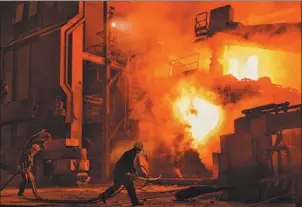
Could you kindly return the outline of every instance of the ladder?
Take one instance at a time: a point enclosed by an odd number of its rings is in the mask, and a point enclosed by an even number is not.
[[[208,14],[207,12],[204,12],[197,14],[195,18],[195,36],[198,37],[202,37],[206,36],[207,37],[209,32],[208,27]]]

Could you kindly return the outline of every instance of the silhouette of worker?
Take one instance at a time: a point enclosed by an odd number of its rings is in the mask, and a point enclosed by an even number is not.
[[[143,144],[140,142],[136,142],[133,147],[133,148],[125,152],[115,165],[114,171],[113,174],[114,181],[114,185],[109,188],[103,193],[99,197],[104,201],[118,193],[122,188],[124,186],[126,189],[128,193],[130,199],[133,206],[139,206],[144,204],[140,202],[139,201],[136,194],[135,187],[133,181],[137,174],[136,170],[134,166],[134,161],[136,157],[136,155],[142,151],[143,149]]]
[[[29,176],[29,172],[31,175],[31,168],[33,164],[33,159],[36,154],[41,150],[40,146],[36,144],[33,144],[28,152],[22,158],[22,165],[20,170],[21,172],[22,182],[21,182],[19,187],[18,196],[23,196],[23,194],[27,184],[28,184],[30,180]]]
[[[43,149],[47,148],[50,143],[52,138],[50,134],[47,132],[48,131],[44,129],[39,132],[31,137],[32,141],[31,139],[32,144],[21,153],[19,160],[19,169],[22,180],[19,186],[18,195],[19,196],[23,196],[26,187],[29,182],[31,182],[33,190],[34,190],[35,186],[33,174],[32,175],[31,169],[33,165],[33,160],[35,155]]]

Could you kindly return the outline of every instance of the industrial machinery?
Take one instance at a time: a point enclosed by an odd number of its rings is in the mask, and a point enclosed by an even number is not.
[[[196,15],[195,20],[195,33],[196,41],[199,41],[211,36],[220,31],[224,31],[228,29],[233,29],[237,27],[242,24],[237,22],[233,22],[234,16],[234,11],[231,5],[227,5],[218,8],[212,9],[209,15],[207,12],[203,12]],[[209,16],[209,21],[208,19]]]
[[[235,120],[234,125],[234,133],[221,136],[221,153],[214,153],[213,158],[218,180],[220,184],[230,186],[243,182],[251,182],[267,178],[275,178],[275,181],[261,185],[252,185],[227,191],[226,197],[231,200],[251,201],[261,200],[278,195],[282,192],[291,191],[295,181],[290,178],[280,181],[278,178],[291,173],[297,173],[301,177],[300,167],[301,169],[301,156],[294,151],[290,145],[286,143],[283,133],[284,130],[297,129],[301,129],[301,109],[302,105],[291,105],[287,102],[280,104],[274,104],[266,105],[242,111],[245,116]],[[297,149],[301,154],[301,133],[297,136],[289,137],[290,141]]]
[[[47,185],[51,185],[55,183],[57,185],[70,185],[83,184],[88,177],[89,164],[89,160],[87,158],[87,150],[80,147],[77,139],[66,138],[68,139],[56,139],[52,141],[49,148],[40,154],[36,162],[36,173],[37,183],[44,186]]]
[[[127,106],[123,98],[125,94],[123,87],[123,72],[127,64],[128,58],[123,52],[113,47],[110,29],[110,22],[114,15],[114,8],[107,6],[107,2],[99,2],[97,3],[76,1],[69,4],[61,2],[33,2],[19,3],[11,2],[4,5],[6,9],[1,12],[2,28],[9,28],[1,31],[1,77],[5,77],[10,90],[1,107],[1,150],[5,156],[1,156],[1,162],[14,164],[19,145],[26,142],[26,137],[36,132],[41,128],[46,128],[52,135],[53,141],[49,149],[40,153],[37,159],[34,171],[36,175],[37,185],[45,185],[55,181],[56,183],[72,185],[87,181],[86,177],[91,176],[91,182],[98,183],[108,179],[111,173],[109,156],[113,138],[124,122]],[[116,88],[117,82],[121,83],[121,90]],[[33,5],[35,9],[32,15],[29,10]],[[112,103],[113,96],[120,101]],[[11,141],[17,137],[21,137],[18,142]],[[0,178],[6,180],[7,175]]]
[[[209,45],[212,51],[210,67],[210,74],[219,76],[223,75],[223,69],[222,62],[224,58],[225,50],[231,45],[240,43],[241,47],[243,45],[251,46],[251,42],[261,48],[292,52],[299,54],[301,53],[301,49],[294,44],[286,44],[282,41],[277,42],[273,41],[262,41],[261,39],[252,37],[259,35],[266,35],[267,39],[285,34],[288,31],[296,30],[300,31],[302,22],[296,23],[263,24],[257,25],[244,25],[239,22],[234,22],[234,11],[231,5],[227,5],[218,8],[212,9],[209,13],[205,12],[197,14],[195,18],[195,25],[194,29],[195,33],[195,43],[206,41],[220,32],[230,35],[230,37],[218,38],[213,41]],[[300,41],[300,36],[296,34],[295,41]]]

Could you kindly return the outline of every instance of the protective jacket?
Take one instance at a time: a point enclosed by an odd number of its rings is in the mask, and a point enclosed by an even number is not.
[[[134,184],[132,179],[131,176],[127,175],[127,173],[136,174],[136,170],[134,165],[134,161],[136,157],[137,153],[135,149],[133,147],[133,149],[126,151],[122,156],[117,162],[115,166],[113,174],[114,180],[114,185],[108,188],[102,195],[103,199],[105,200],[111,197],[117,193],[118,192],[119,192],[123,185],[125,187],[127,191],[132,204],[134,206],[141,204],[138,199],[136,195]]]
[[[116,179],[123,178],[127,173],[131,173],[132,174],[136,173],[136,170],[134,165],[134,161],[136,157],[137,153],[136,153],[135,149],[131,149],[131,150],[126,151],[122,156],[117,162],[115,165],[114,172],[114,179]]]
[[[22,154],[21,155],[19,159],[19,163],[21,171],[22,170],[31,170],[31,168],[33,165],[33,161],[34,155],[35,155],[33,151],[30,150]]]

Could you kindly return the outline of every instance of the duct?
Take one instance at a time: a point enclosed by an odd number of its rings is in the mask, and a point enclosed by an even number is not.
[[[68,78],[67,72],[68,66],[67,55],[68,57],[68,37],[71,32],[80,24],[83,23],[84,19],[84,2],[79,1],[79,11],[77,15],[61,28],[61,33],[60,54],[60,85],[62,88],[67,97],[66,110],[66,123],[71,123],[72,121],[72,90],[70,86],[67,82]]]
[[[83,52],[82,54],[82,58],[87,61],[97,64],[101,65],[105,65],[105,60],[104,58],[87,52]],[[121,65],[113,62],[111,62],[110,65],[111,68],[117,70],[121,70],[125,67]]]
[[[93,54],[87,52],[83,52],[82,55],[83,60],[84,60],[94,63],[101,65],[104,65],[105,63],[105,59],[103,57],[97,56]]]

